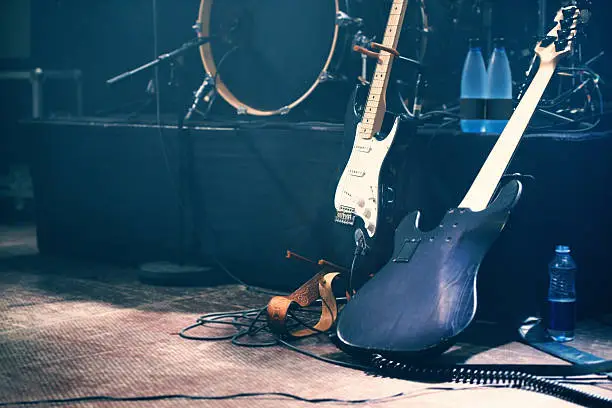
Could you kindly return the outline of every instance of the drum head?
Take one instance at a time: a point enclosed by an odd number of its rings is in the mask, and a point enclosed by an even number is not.
[[[335,19],[338,8],[337,0],[202,0],[200,11],[200,22],[202,26],[202,34],[217,37],[212,42],[201,49],[202,57],[206,71],[213,76],[218,73],[217,82],[220,95],[237,109],[246,109],[246,113],[257,115],[277,114],[286,107],[291,108],[301,102],[317,86],[321,73],[327,70],[333,55],[338,35]]]

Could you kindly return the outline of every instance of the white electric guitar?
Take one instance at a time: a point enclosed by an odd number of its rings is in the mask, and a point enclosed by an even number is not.
[[[393,182],[385,178],[385,163],[394,144],[400,125],[400,117],[394,117],[390,122],[386,117],[386,105],[385,96],[390,77],[392,64],[396,56],[395,49],[398,43],[404,17],[409,0],[394,0],[391,9],[382,44],[373,43],[372,47],[380,50],[378,54],[370,51],[364,51],[377,57],[377,64],[369,88],[369,92],[365,102],[355,102],[354,105],[361,104],[363,112],[360,116],[355,113],[354,117],[347,117],[346,132],[355,139],[350,156],[337,185],[334,202],[336,211],[336,222],[348,225],[362,231],[362,236],[372,240],[377,234],[380,225],[384,220],[384,204],[393,204],[394,198]],[[390,125],[388,132],[383,132],[384,125]]]

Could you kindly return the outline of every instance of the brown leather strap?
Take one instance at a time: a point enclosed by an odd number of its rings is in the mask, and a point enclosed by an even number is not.
[[[332,286],[333,281],[340,273],[335,272],[326,274],[323,279],[319,283],[319,290],[322,301],[322,306],[321,315],[318,322],[316,324],[312,329],[305,328],[301,330],[297,330],[289,334],[294,337],[303,337],[321,332],[324,332],[330,329],[336,320],[337,316],[337,304],[333,293]]]
[[[267,306],[268,324],[270,328],[274,333],[281,334],[289,334],[295,337],[304,337],[321,331],[325,331],[331,328],[337,317],[337,304],[333,293],[332,286],[333,281],[340,274],[337,272],[331,272],[321,271],[314,276],[289,296],[276,296],[271,298]],[[302,307],[308,306],[320,298],[322,299],[322,309],[320,319],[314,327],[315,330],[305,329],[296,330],[290,333],[287,330],[286,325],[288,310],[295,305]]]

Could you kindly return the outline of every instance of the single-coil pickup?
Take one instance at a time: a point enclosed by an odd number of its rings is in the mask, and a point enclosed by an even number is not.
[[[363,145],[355,145],[354,148],[354,150],[365,153],[368,153],[372,151],[372,150],[371,146]]]
[[[363,170],[349,169],[348,174],[354,177],[362,177],[364,176],[366,172]]]

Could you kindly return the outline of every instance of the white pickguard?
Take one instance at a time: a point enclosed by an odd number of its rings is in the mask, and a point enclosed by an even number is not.
[[[377,226],[378,214],[380,207],[379,186],[380,172],[384,161],[396,135],[399,123],[399,118],[397,118],[392,129],[384,140],[380,141],[375,138],[364,139],[358,136],[362,122],[357,126],[355,140],[350,157],[338,183],[336,190],[334,202],[337,213],[336,221],[347,224],[352,225],[356,216],[362,219],[370,237],[374,236]]]

